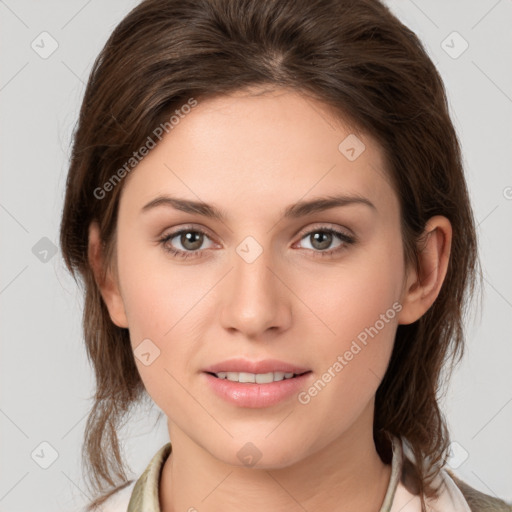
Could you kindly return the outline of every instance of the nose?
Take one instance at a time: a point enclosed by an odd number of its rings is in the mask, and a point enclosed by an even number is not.
[[[222,306],[221,317],[222,326],[227,330],[236,331],[251,339],[261,339],[271,332],[276,334],[289,328],[291,321],[291,293],[285,284],[287,280],[281,265],[273,258],[270,250],[264,250],[258,255],[262,248],[249,244],[233,254],[233,268],[223,283],[223,293],[226,299]]]

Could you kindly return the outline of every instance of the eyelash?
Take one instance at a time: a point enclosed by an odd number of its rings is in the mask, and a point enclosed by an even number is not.
[[[187,251],[183,251],[171,248],[166,244],[171,240],[177,236],[186,233],[199,233],[204,235],[209,238],[208,234],[204,231],[198,228],[186,228],[166,235],[158,240],[165,252],[169,253],[176,257],[183,259],[202,257],[202,252],[205,250]],[[355,243],[356,239],[353,237],[332,228],[324,227],[320,227],[306,233],[299,239],[301,240],[314,233],[322,232],[323,233],[330,233],[339,237],[343,243],[343,244],[334,249],[323,251],[313,250],[315,257],[326,257],[331,256],[347,248],[347,246]]]

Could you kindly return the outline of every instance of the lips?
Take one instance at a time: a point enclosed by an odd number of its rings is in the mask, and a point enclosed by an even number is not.
[[[274,373],[279,372],[287,374],[291,373],[295,375],[299,375],[311,371],[309,368],[274,359],[269,359],[258,361],[252,361],[241,358],[236,358],[210,365],[202,370],[206,373],[214,374],[223,373],[238,373],[261,374]]]
[[[205,371],[201,372],[201,378],[211,391],[219,397],[234,406],[248,408],[265,408],[289,401],[308,385],[315,376],[311,370],[299,374],[287,373],[290,378],[284,378],[285,372],[252,373],[244,372],[217,372],[221,375],[225,374],[226,378],[218,377],[215,372]],[[233,360],[208,367],[207,371],[220,368],[238,368],[242,367],[261,368],[281,368],[294,370],[300,372],[305,368],[278,361],[270,361],[252,362],[245,361],[242,365],[239,359],[236,365]]]

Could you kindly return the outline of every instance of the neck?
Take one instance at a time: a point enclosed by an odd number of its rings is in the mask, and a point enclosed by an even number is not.
[[[391,466],[383,462],[377,453],[373,438],[372,422],[373,416],[373,402],[350,429],[320,450],[287,467],[267,470],[232,466],[215,458],[174,425],[169,428],[173,451],[164,464],[159,489],[159,495],[162,512],[174,512],[180,510],[198,510],[205,512],[222,510],[228,512],[271,510],[275,511],[304,510],[312,511],[321,510],[379,512],[385,496],[391,475]]]

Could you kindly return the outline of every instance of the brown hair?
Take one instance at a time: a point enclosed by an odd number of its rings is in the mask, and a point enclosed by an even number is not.
[[[192,97],[198,100],[254,86],[285,86],[317,99],[332,108],[343,120],[376,138],[384,152],[389,174],[400,201],[405,261],[417,264],[418,242],[429,217],[444,214],[452,223],[453,233],[450,263],[439,296],[424,316],[411,325],[399,325],[390,364],[375,397],[374,438],[379,453],[384,454],[386,436],[392,434],[408,440],[417,461],[417,486],[425,510],[423,495],[437,496],[432,481],[447,454],[450,436],[437,400],[448,357],[463,356],[463,321],[479,272],[475,226],[464,175],[459,143],[451,121],[443,82],[416,35],[377,0],[146,0],[131,11],[116,27],[95,62],[88,81],[73,142],[60,235],[63,258],[76,281],[78,271],[85,289],[83,324],[87,353],[95,369],[96,395],[86,426],[84,446],[88,477],[98,495],[110,486],[110,490],[90,503],[88,511],[104,501],[126,478],[117,435],[120,422],[133,405],[148,396],[136,368],[127,330],[112,323],[88,261],[88,228],[93,219],[99,223],[107,265],[115,265],[115,236],[120,183],[99,199],[96,192],[117,173],[155,130]]]

